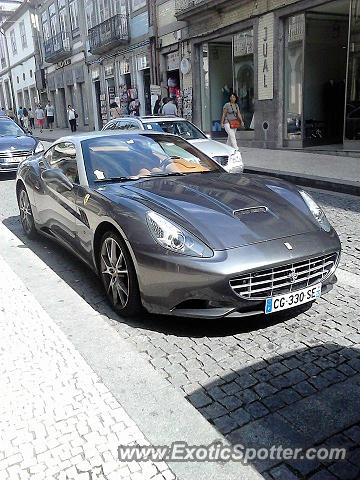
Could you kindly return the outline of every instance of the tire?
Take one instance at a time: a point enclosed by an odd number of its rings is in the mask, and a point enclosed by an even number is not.
[[[24,232],[28,238],[32,239],[36,238],[38,234],[36,228],[30,202],[27,192],[23,184],[19,189],[17,197],[20,214],[20,219]]]
[[[143,312],[140,294],[136,272],[131,257],[123,240],[119,234],[113,231],[109,231],[103,235],[100,245],[98,256],[99,275],[101,279],[108,299],[114,310],[120,315],[124,317],[131,317],[139,314]]]

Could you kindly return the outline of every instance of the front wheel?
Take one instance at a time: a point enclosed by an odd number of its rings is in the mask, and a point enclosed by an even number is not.
[[[32,212],[30,201],[28,195],[24,186],[19,189],[18,196],[18,203],[20,214],[20,220],[24,231],[26,236],[33,239],[37,236],[37,232]]]
[[[106,294],[113,308],[122,316],[129,317],[142,313],[142,307],[136,272],[132,260],[123,240],[116,232],[106,232],[102,238],[99,256],[99,271]]]

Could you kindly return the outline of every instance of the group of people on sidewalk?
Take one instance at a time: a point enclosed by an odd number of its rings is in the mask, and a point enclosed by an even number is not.
[[[18,122],[26,131],[30,131],[38,127],[42,133],[46,122],[47,127],[51,132],[53,129],[55,118],[55,108],[49,100],[44,109],[40,103],[33,112],[31,108],[20,106],[16,112],[10,107],[6,110],[3,106],[0,111],[0,116],[6,116]],[[76,132],[78,115],[75,109],[70,105],[67,106],[67,117],[71,131],[72,132]]]

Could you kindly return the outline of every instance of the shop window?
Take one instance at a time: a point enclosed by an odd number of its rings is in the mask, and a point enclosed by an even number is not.
[[[239,105],[245,125],[245,129],[253,129],[254,101],[254,61],[253,38],[253,29],[239,33],[233,37],[233,41],[234,89],[239,98]]]
[[[346,107],[345,138],[348,140],[360,140],[360,0],[352,0],[351,5],[350,39],[350,46],[348,63],[347,82]]]
[[[303,56],[304,28],[305,24],[304,15],[303,14],[287,18],[286,25],[285,56],[285,137],[288,139],[302,139],[303,90],[303,67],[304,63]]]

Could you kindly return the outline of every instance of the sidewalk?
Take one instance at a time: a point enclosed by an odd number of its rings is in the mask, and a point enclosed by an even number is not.
[[[70,129],[71,128],[63,128],[65,129],[56,128],[51,131],[50,130],[46,128],[40,134],[40,130],[37,128],[32,131],[33,135],[37,138],[45,141],[52,142],[64,136],[80,134],[88,131],[90,130],[86,127],[78,127],[77,132],[73,134]]]
[[[259,480],[263,478],[253,467],[237,462],[204,462],[172,461],[120,462],[117,458],[117,448],[121,445],[141,445],[168,446],[180,441],[192,445],[210,445],[220,440],[226,445],[230,444],[167,380],[163,379],[147,360],[84,300],[16,236],[0,223],[0,262],[0,393],[0,480],[195,480]],[[36,283],[29,280],[36,277]]]
[[[286,150],[274,150],[244,147],[240,147],[245,165],[245,171],[252,173],[258,173],[274,176],[288,180],[300,185],[329,190],[356,195],[360,195],[360,158],[345,156],[312,153]]]
[[[0,388],[0,478],[8,480],[87,480],[94,478],[113,480],[127,479],[136,480],[174,480],[175,476],[164,462],[128,462],[117,461],[117,449],[119,445],[150,444],[111,393],[50,318],[0,257],[0,324],[1,332],[0,351],[1,365]]]

